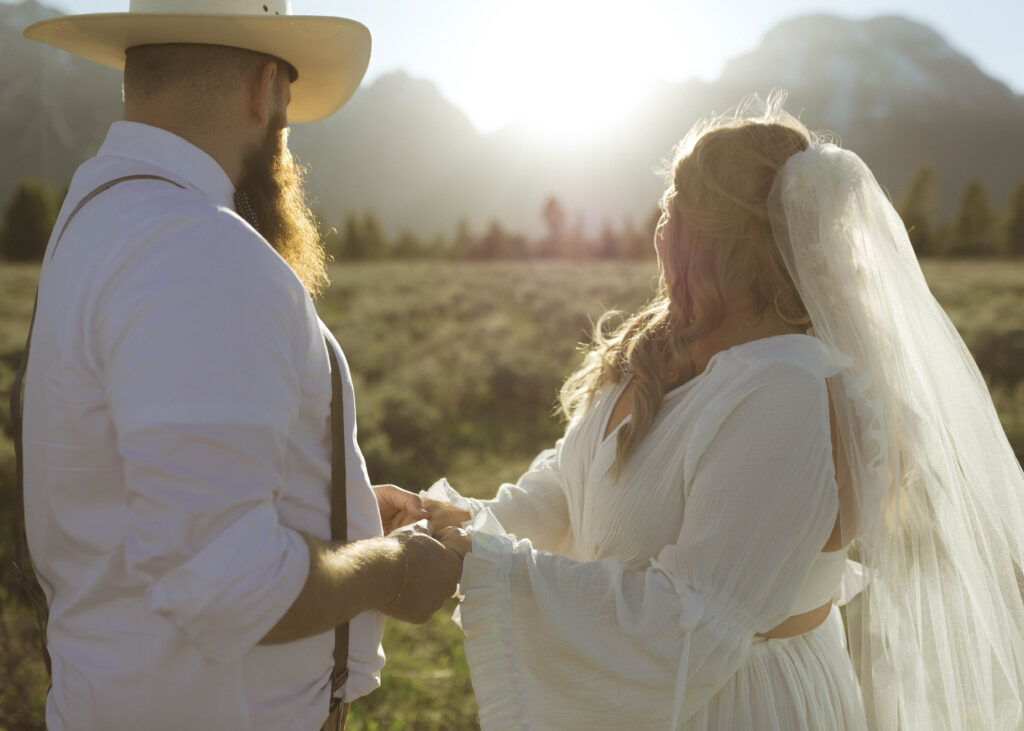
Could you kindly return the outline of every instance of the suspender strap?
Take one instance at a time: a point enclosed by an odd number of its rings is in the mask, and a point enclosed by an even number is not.
[[[342,381],[340,367],[333,345],[325,334],[325,341],[330,360],[332,389],[331,408],[332,463],[331,474],[331,539],[335,542],[347,542],[346,456],[346,451]],[[334,667],[331,680],[331,694],[330,711],[334,711],[341,700],[334,695],[346,682],[348,674],[349,623],[335,627]]]

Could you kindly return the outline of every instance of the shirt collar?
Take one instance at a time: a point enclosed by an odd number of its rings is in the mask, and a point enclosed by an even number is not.
[[[112,124],[98,155],[131,159],[155,165],[194,187],[219,205],[234,210],[234,186],[223,168],[207,153],[179,136],[158,127],[135,122],[117,121]]]

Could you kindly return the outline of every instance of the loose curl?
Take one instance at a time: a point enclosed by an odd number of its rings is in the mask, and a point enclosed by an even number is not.
[[[687,345],[714,332],[723,322],[731,295],[750,293],[758,315],[773,306],[785,321],[806,330],[811,321],[785,267],[772,234],[767,198],[777,173],[789,157],[808,148],[817,139],[801,122],[781,109],[786,93],[773,92],[764,103],[756,96],[747,99],[733,114],[704,120],[695,125],[674,150],[672,166],[666,175],[668,186],[659,203],[662,213],[656,233],[660,270],[659,292],[647,305],[616,328],[611,323],[620,313],[608,312],[596,324],[590,349],[581,366],[565,381],[560,393],[560,410],[570,421],[586,413],[598,392],[631,373],[634,387],[631,420],[619,428],[616,451],[617,471],[629,461],[653,423],[668,389],[688,381],[697,374]]]

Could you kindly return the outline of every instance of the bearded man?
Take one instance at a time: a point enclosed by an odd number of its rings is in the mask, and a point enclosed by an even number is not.
[[[308,122],[330,115],[350,97],[364,74],[369,55],[369,32],[353,20],[291,16],[286,0],[133,0],[130,13],[62,17],[33,25],[25,35],[124,71],[125,121],[114,122],[100,150],[74,176],[44,261],[27,362],[23,431],[26,528],[32,562],[50,608],[46,634],[53,675],[45,715],[49,729],[317,729],[332,710],[332,727],[342,724],[347,703],[379,686],[383,615],[422,623],[454,592],[461,569],[460,557],[414,526],[391,532],[425,515],[418,497],[392,486],[371,486],[356,439],[353,389],[344,355],[314,311],[313,299],[327,285],[325,254],[286,143],[288,118]],[[340,485],[347,541],[332,541],[331,483]],[[334,641],[347,622],[351,628],[347,652]],[[350,671],[333,685],[332,665]]]

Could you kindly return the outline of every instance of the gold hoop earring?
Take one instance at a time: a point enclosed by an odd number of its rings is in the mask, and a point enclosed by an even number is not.
[[[809,316],[792,318],[786,316],[780,309],[778,303],[779,296],[783,293],[784,290],[779,290],[776,294],[773,300],[773,305],[777,314],[782,320],[788,324],[799,327],[804,327],[810,324]]]
[[[782,293],[782,290],[778,290],[773,300],[773,306],[776,312],[780,318],[786,321],[787,319],[783,314],[779,308],[778,302],[779,298]]]

